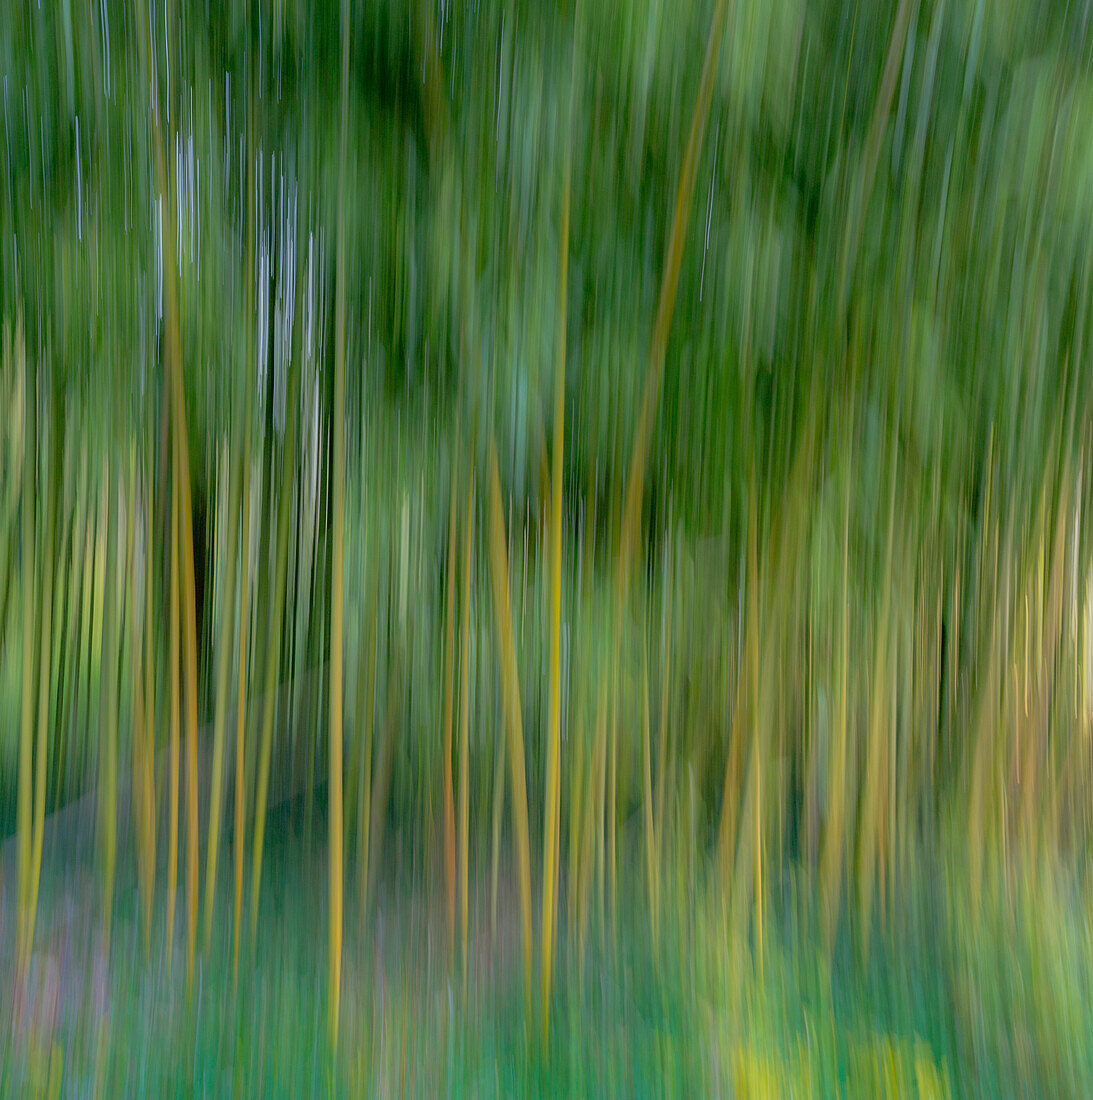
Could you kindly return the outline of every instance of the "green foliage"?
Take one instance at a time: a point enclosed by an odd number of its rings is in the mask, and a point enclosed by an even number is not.
[[[620,932],[618,897],[671,910],[699,893],[718,915],[700,936],[671,921],[678,971],[631,1000],[625,959],[590,1008],[578,965],[559,987],[554,1047],[539,1051],[497,1005],[460,1037],[448,1017],[421,1009],[422,1027],[464,1057],[466,1090],[642,1091],[617,1073],[637,1045],[641,1072],[688,1095],[711,1080],[738,1093],[945,1095],[976,1091],[968,1065],[1026,1092],[1081,1095],[1087,1083],[1083,909],[1065,895],[1088,890],[1093,652],[1093,369],[1093,28],[1086,5],[975,0],[755,0],[426,3],[351,4],[347,112],[340,113],[341,12],[334,0],[154,6],[17,2],[0,22],[0,321],[0,826],[12,830],[17,791],[42,764],[49,811],[90,792],[115,751],[122,825],[142,659],[151,662],[160,760],[169,735],[169,562],[194,545],[199,683],[185,702],[225,724],[241,633],[251,654],[241,688],[251,714],[278,684],[270,801],[304,790],[309,812],[324,796],[335,539],[344,539],[346,814],[347,912],[368,926],[368,878],[403,860],[413,887],[440,875],[443,645],[451,484],[499,459],[534,850],[542,843],[548,697],[550,470],[561,469],[561,833],[564,960],[637,947],[641,925]],[[451,605],[467,616],[469,733],[470,863],[477,870],[512,818],[500,746],[504,714],[485,509],[477,508],[469,579]],[[947,922],[936,956],[917,940],[917,975],[943,964],[950,1001],[917,986],[892,1022],[852,1020],[839,985],[790,972],[854,957],[854,997],[899,957],[894,932],[933,905]],[[664,997],[687,985],[685,950],[708,951],[711,974],[746,958],[749,1031]],[[690,211],[661,377],[646,381],[676,204]],[[692,194],[679,183],[714,14],[726,16]],[[629,465],[643,415],[652,415],[631,575],[617,577]],[[42,739],[20,756],[19,705],[41,686],[20,679],[45,637]],[[334,410],[337,234],[345,245],[345,411]],[[242,768],[249,815],[261,740],[248,734],[244,760],[225,750],[223,790]],[[345,530],[334,523],[334,427],[345,430]],[[558,356],[564,360],[564,449],[549,453]],[[194,526],[172,550],[170,507],[186,487]],[[790,882],[810,931],[799,943],[780,925]],[[254,537],[238,538],[231,470],[250,501]],[[563,174],[572,155],[569,255],[560,255]],[[177,308],[183,409],[168,386]],[[606,1020],[604,1059],[587,1049],[590,1012]],[[1032,931],[1039,904],[1057,917],[1058,941]],[[964,888],[936,888],[922,868],[941,865]],[[499,1051],[517,1068],[512,1082],[486,1072]],[[712,1031],[713,1058],[697,1057],[692,1037]],[[207,823],[206,729],[198,796]],[[164,766],[156,765],[155,802],[166,816]],[[342,123],[348,141],[344,193],[338,189]],[[277,594],[280,555],[288,561],[283,616]],[[174,479],[178,439],[187,441],[189,466]],[[642,755],[646,691],[654,754]],[[237,613],[229,578],[249,576]],[[119,875],[134,846],[119,828]]]

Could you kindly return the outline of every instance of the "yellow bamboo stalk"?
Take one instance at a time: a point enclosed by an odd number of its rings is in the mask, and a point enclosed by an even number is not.
[[[360,811],[358,815],[358,846],[360,911],[362,923],[367,912],[367,892],[370,860],[372,796],[372,774],[377,651],[375,622],[376,610],[375,581],[368,581],[368,608],[366,612],[364,629],[368,630],[367,641],[368,662],[367,673],[367,701],[364,713],[364,741],[359,782],[360,788]],[[453,838],[453,918],[454,922],[454,842]]]
[[[471,573],[473,542],[474,475],[472,470],[466,501],[462,589],[463,593],[460,634],[461,666],[459,730],[459,870],[460,917],[463,988],[466,997],[468,974],[469,887],[469,737]]]
[[[519,683],[510,603],[509,572],[496,446],[491,439],[490,475],[490,567],[502,672],[503,695],[506,718],[516,850],[518,865],[524,962],[525,998],[530,1011],[532,964],[530,858],[525,763]]]
[[[243,494],[240,539],[241,574],[239,586],[239,640],[235,762],[234,819],[234,879],[232,961],[233,988],[237,987],[241,929],[245,827],[246,776],[246,705],[249,586],[250,528],[250,442],[251,428],[248,397],[248,409],[245,433],[244,460],[246,473]]]
[[[1066,561],[1069,544],[1067,522],[1072,513],[1070,470],[1064,469],[1059,494],[1051,559],[1046,578],[1046,604],[1044,608],[1043,647],[1038,661],[1030,753],[1034,747],[1041,759],[1047,752],[1050,698],[1055,689],[1053,666],[1063,642],[1065,589],[1074,589],[1076,578],[1064,576],[1069,572]],[[1049,808],[1035,830],[1028,828],[1026,834],[1037,838],[1051,850],[1058,848],[1060,825],[1061,793],[1072,777],[1080,773],[1079,759],[1086,750],[1080,741],[1070,740],[1064,757],[1071,765],[1064,767],[1048,802]],[[1036,815],[1031,803],[1034,794],[1030,793],[1022,810],[1022,818],[1031,825]],[[1076,642],[1076,632],[1071,639]]]
[[[718,0],[713,17],[687,144],[681,165],[664,271],[652,334],[649,365],[635,435],[625,496],[619,557],[618,580],[620,592],[628,581],[630,561],[642,502],[646,457],[661,387],[667,342],[674,306],[685,238],[690,216],[697,164],[712,97],[727,8],[726,0]]]
[[[841,889],[842,867],[846,820],[846,767],[848,731],[849,621],[848,560],[849,492],[848,488],[844,514],[842,559],[841,606],[836,645],[836,697],[830,750],[828,758],[828,785],[825,816],[821,838],[820,871],[821,919],[825,948],[830,956],[838,921]]]
[[[176,431],[176,489],[180,494],[180,517],[179,532],[182,549],[181,601],[184,638],[183,650],[185,679],[187,864],[186,871],[187,909],[188,914],[186,972],[188,990],[192,990],[197,934],[199,852],[197,718],[197,662],[196,617],[190,493],[185,458],[184,428]]]
[[[858,894],[858,919],[859,945],[864,957],[868,951],[873,910],[874,881],[878,872],[878,832],[882,826],[885,765],[891,731],[887,726],[890,704],[889,627],[886,616],[888,600],[882,596],[883,611],[876,627],[878,635],[875,645],[873,673],[866,747],[866,764],[858,831],[856,879]]]
[[[254,350],[255,244],[256,199],[254,70],[252,66],[248,73],[247,161],[247,236],[246,249],[249,267],[245,283],[245,361],[244,365],[245,407],[244,477],[240,551],[242,572],[239,591],[239,654],[235,764],[234,816],[234,882],[232,944],[233,990],[237,989],[241,934],[246,817],[246,740],[247,648],[249,629],[250,505],[252,485],[252,405],[255,382],[252,373]],[[249,54],[250,63],[253,67],[253,55]]]
[[[866,138],[862,164],[861,187],[857,203],[851,206],[848,228],[844,241],[840,265],[837,316],[840,326],[844,321],[851,280],[866,211],[872,192],[884,129],[891,107],[904,50],[912,12],[917,5],[917,0],[900,0],[895,17],[879,93],[871,118]]]
[[[187,887],[188,930],[187,941],[187,990],[192,988],[197,929],[198,877],[197,724],[197,653],[195,587],[192,535],[192,505],[189,478],[189,452],[183,374],[176,243],[174,174],[169,171],[161,125],[162,111],[152,108],[153,150],[157,184],[161,198],[162,226],[164,341],[172,440],[174,492],[179,495],[178,544],[181,548],[180,578],[185,686],[186,757]],[[151,100],[155,104],[157,93],[151,57],[151,29],[146,20],[142,28],[142,57]],[[170,81],[167,90],[168,102],[174,97]]]
[[[636,537],[643,497],[646,458],[661,387],[668,335],[673,314],[684,243],[689,219],[698,159],[712,96],[727,9],[726,0],[718,0],[713,17],[687,144],[681,165],[664,271],[651,340],[649,365],[636,427],[623,504],[616,583],[616,602],[612,686],[607,802],[607,860],[612,919],[616,910],[618,760],[617,755],[617,724],[618,656],[627,601],[631,558]]]
[[[168,771],[168,844],[166,942],[168,973],[172,969],[178,862],[180,739],[180,612],[179,555],[180,547],[179,524],[179,493],[172,490],[171,498],[169,625],[169,663],[170,697]]]
[[[145,606],[138,617],[136,594],[134,590],[128,602],[129,654],[132,666],[132,732],[131,781],[133,824],[135,840],[138,886],[138,895],[143,944],[147,958],[151,949],[150,918],[145,901],[149,871],[147,843],[147,826],[144,804],[144,760],[145,756],[144,671],[143,647]],[[131,577],[135,574],[135,554],[137,482],[135,448],[131,448],[128,493],[129,506],[127,510],[127,565],[124,575]]]
[[[891,701],[890,632],[890,613],[892,594],[895,529],[896,469],[894,461],[889,473],[892,480],[890,494],[884,569],[875,649],[869,723],[866,747],[866,770],[859,827],[857,878],[860,945],[864,956],[868,950],[870,925],[872,916],[874,879],[877,872],[878,836],[884,822],[883,799],[887,757],[891,749],[892,728],[887,724]]]
[[[142,897],[145,921],[146,957],[151,955],[151,929],[156,863],[155,768],[155,663],[153,605],[153,515],[152,479],[150,465],[146,465],[144,481],[145,495],[145,549],[144,640],[144,725],[142,741],[141,798],[144,858],[146,865]]]
[[[18,873],[17,898],[17,965],[20,991],[25,981],[32,948],[34,919],[30,911],[32,844],[33,840],[32,785],[35,659],[37,649],[35,645],[35,509],[34,476],[36,465],[35,443],[36,409],[34,405],[34,387],[28,373],[24,390],[25,413],[24,450],[22,462],[22,523],[21,580],[23,595],[22,670],[17,805],[17,851]],[[25,370],[25,356],[19,323],[15,343],[17,369]]]
[[[549,1002],[553,955],[553,943],[556,914],[556,881],[559,845],[560,753],[561,738],[560,655],[561,552],[562,530],[562,465],[564,438],[567,276],[570,209],[570,155],[567,143],[560,236],[560,276],[552,453],[550,549],[551,589],[550,613],[547,754],[547,770],[544,815],[545,823],[543,884],[541,1005],[543,1042],[545,1046],[549,1029]]]

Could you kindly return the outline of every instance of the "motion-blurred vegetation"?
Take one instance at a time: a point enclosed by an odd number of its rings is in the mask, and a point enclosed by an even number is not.
[[[0,19],[0,827],[0,967],[12,992],[0,1089],[40,1094],[400,1092],[793,1096],[1089,1095],[1092,1091],[1093,527],[1089,481],[1093,459],[1093,5],[1022,0],[664,0],[141,3],[11,0]]]

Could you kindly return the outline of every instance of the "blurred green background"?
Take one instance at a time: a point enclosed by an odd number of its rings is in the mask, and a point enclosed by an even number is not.
[[[1088,1095],[1093,741],[1093,365],[1093,10],[1088,3],[963,0],[662,0],[163,4],[12,1],[0,22],[0,323],[0,787],[2,968],[14,988],[5,1088],[135,1090],[143,998],[166,1006],[162,1089],[254,1094],[318,1091],[734,1095]],[[72,971],[104,970],[113,1008],[96,1016],[87,993],[59,995],[55,1022],[29,1034],[48,935],[75,867],[89,876],[71,921],[101,927]],[[282,995],[309,1005],[284,1076],[263,1060]],[[402,1033],[402,1055],[384,1053],[388,1026]],[[381,997],[384,973],[408,992]]]

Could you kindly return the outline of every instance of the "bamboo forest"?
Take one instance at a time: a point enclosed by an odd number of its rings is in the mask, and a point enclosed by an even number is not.
[[[0,1095],[18,1097],[1091,1097],[1093,1067],[1093,2],[1058,0],[1,0],[0,52]]]

